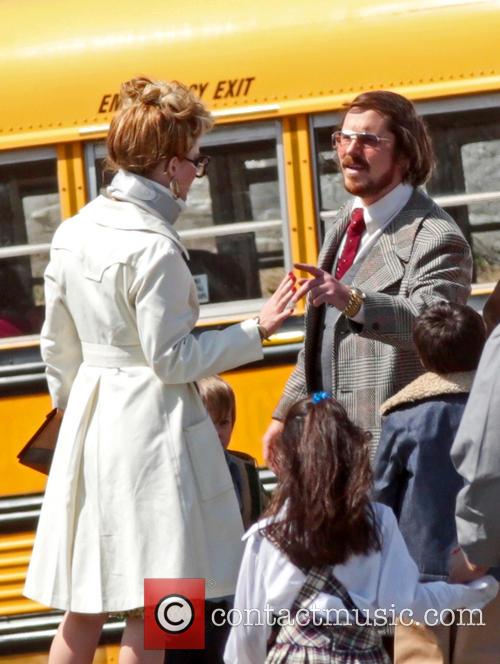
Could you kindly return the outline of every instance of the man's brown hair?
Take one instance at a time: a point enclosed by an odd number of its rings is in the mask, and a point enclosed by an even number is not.
[[[481,316],[472,308],[462,304],[442,302],[434,305],[426,310],[416,318],[413,331],[413,339],[422,363],[427,370],[440,374],[469,371],[477,369],[486,338],[486,330]]]
[[[427,128],[421,117],[417,115],[416,110],[412,102],[403,96],[393,92],[381,90],[366,92],[359,95],[347,106],[347,112],[363,112],[369,110],[374,110],[386,118],[388,123],[388,129],[395,137],[396,141],[395,150],[396,156],[402,156],[408,160],[408,168],[404,176],[404,180],[414,186],[422,185],[428,180],[432,173],[434,166],[434,156],[431,139]]]

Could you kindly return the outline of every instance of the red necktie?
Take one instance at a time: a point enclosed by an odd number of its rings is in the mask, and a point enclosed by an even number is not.
[[[366,227],[363,215],[363,209],[359,208],[355,208],[352,212],[350,221],[347,230],[346,240],[341,255],[338,259],[335,274],[336,279],[341,279],[349,269],[353,263],[361,241],[361,237]]]

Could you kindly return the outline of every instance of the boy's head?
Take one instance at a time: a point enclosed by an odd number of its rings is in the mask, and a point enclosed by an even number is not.
[[[429,308],[416,318],[413,330],[413,338],[421,361],[426,370],[442,374],[475,370],[478,365],[486,337],[485,327],[481,316],[470,307],[465,305],[442,302]]]
[[[220,377],[216,375],[201,379],[197,382],[201,398],[213,422],[219,436],[221,443],[225,449],[228,447],[235,421],[236,413],[235,397],[231,386]]]

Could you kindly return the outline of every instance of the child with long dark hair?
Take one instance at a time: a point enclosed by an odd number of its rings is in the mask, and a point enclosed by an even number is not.
[[[492,577],[485,577],[469,585],[450,585],[444,582],[421,584],[417,567],[409,555],[391,509],[369,500],[372,481],[368,449],[369,436],[350,421],[343,407],[323,392],[292,405],[287,416],[282,437],[275,449],[279,484],[265,519],[256,524],[245,535],[246,547],[237,585],[234,611],[231,617],[232,629],[225,653],[226,663],[250,664],[277,663],[387,664],[389,660],[374,625],[382,627],[397,618],[419,620],[432,619],[443,610],[461,607],[481,608],[497,594],[498,584]]]

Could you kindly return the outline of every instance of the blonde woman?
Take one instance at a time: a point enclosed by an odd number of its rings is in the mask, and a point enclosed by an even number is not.
[[[85,206],[77,216],[64,222],[54,236],[46,276],[46,318],[40,339],[52,401],[65,414],[48,482],[24,594],[46,605],[68,611],[52,644],[49,660],[58,664],[91,662],[108,613],[128,612],[119,663],[162,662],[163,652],[143,650],[143,578],[211,578],[210,598],[233,593],[240,559],[241,520],[237,501],[218,437],[193,384],[197,379],[262,358],[261,336],[273,333],[291,313],[292,279],[286,277],[255,319],[196,336],[192,332],[198,316],[196,289],[185,260],[186,252],[173,226],[195,177],[203,175],[209,160],[200,155],[199,140],[213,125],[208,111],[185,85],[137,78],[122,85],[121,108],[112,121],[108,138],[109,163],[118,171],[106,193]]]

